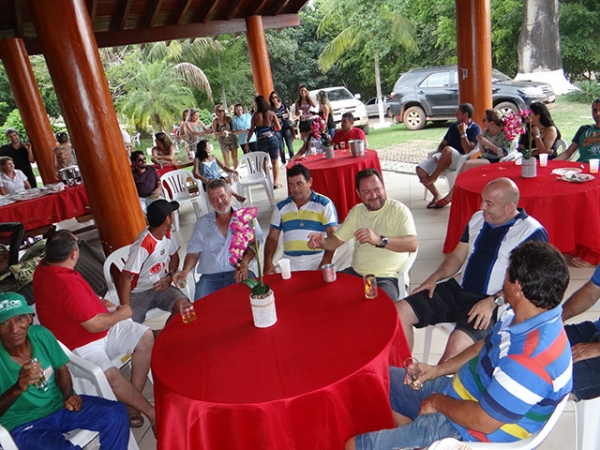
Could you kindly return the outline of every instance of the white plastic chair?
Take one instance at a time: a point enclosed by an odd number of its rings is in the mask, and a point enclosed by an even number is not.
[[[418,249],[414,252],[409,254],[409,258],[407,262],[403,271],[399,273],[398,279],[399,295],[398,300],[404,299],[409,293],[408,290],[410,286],[410,271],[416,259],[418,253]]]
[[[116,250],[107,257],[104,263],[103,270],[104,275],[107,285],[111,301],[116,304],[120,304],[120,300],[118,294],[116,284],[111,272],[111,267],[114,265],[120,274],[128,258],[131,246],[132,245],[127,245]],[[155,308],[148,311],[146,315],[146,320],[150,320],[165,314],[165,311],[158,308]]]
[[[139,133],[134,134],[134,136],[132,138],[132,144],[141,145],[141,143],[140,139],[141,133],[137,132]]]
[[[103,372],[98,366],[75,355],[63,344],[59,342],[64,352],[66,353],[70,360],[67,364],[73,380],[73,387],[77,393],[95,396],[111,400],[116,400],[113,392]],[[66,438],[74,444],[84,448],[98,436],[98,432],[82,429],[76,429],[64,434]],[[19,450],[10,434],[5,428],[0,425],[0,445],[3,450]],[[140,450],[131,431],[127,450]]]
[[[452,189],[455,183],[458,174],[463,164],[471,158],[475,154],[479,151],[477,144],[474,149],[470,152],[461,156],[458,162],[457,166],[455,170],[447,169],[440,174],[438,178],[443,178],[446,180],[448,187],[448,192]],[[428,153],[427,157],[429,158],[436,154],[438,151],[433,151]],[[424,188],[424,199],[426,201],[428,192],[427,188]]]
[[[182,205],[189,202],[194,208],[196,218],[199,218],[202,214],[201,208],[197,201],[199,197],[199,193],[191,194],[189,188],[192,186],[197,189],[197,183],[190,171],[180,169],[165,173],[161,177],[161,184],[164,198],[169,201],[175,200]],[[174,217],[173,230],[176,231],[179,229],[179,210],[174,212]]]
[[[599,430],[600,418],[600,397],[592,399],[574,402],[576,435],[576,449],[581,450],[600,449],[600,434]]]
[[[240,159],[238,167],[246,166],[248,174],[244,177],[240,176],[237,184],[242,191],[240,194],[248,198],[251,205],[252,199],[250,187],[261,184],[264,188],[271,207],[275,205],[273,186],[270,173],[272,166],[270,158],[268,154],[264,152],[251,152],[243,155]]]

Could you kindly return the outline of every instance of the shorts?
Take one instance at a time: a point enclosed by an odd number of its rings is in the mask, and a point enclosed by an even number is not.
[[[237,150],[239,146],[238,144],[238,140],[236,135],[230,134],[232,135],[220,137],[217,138],[220,148],[223,153]]]
[[[275,160],[279,158],[279,141],[274,133],[272,136],[257,139],[257,151],[268,153],[271,159]]]
[[[429,176],[436,170],[441,153],[439,152],[434,154],[434,155],[418,164]],[[464,155],[452,147],[448,147],[452,150],[452,161],[448,169],[451,170],[456,170],[461,157]]]
[[[310,132],[311,126],[313,122],[314,119],[309,119],[305,120],[300,120],[299,123],[299,129],[301,133],[306,133]]]
[[[431,325],[447,322],[452,322],[456,323],[456,329],[461,330],[472,338],[476,342],[484,338],[495,324],[497,317],[497,307],[487,329],[484,330],[474,329],[471,323],[467,322],[468,318],[468,313],[474,304],[489,296],[480,294],[472,294],[466,291],[459,285],[455,279],[451,279],[437,284],[432,298],[429,298],[429,291],[422,291],[407,297],[404,300],[408,302],[419,321],[414,327],[421,328]]]
[[[282,259],[290,259],[290,267],[292,272],[296,271],[319,270],[320,268],[320,263],[322,260],[325,252],[318,252],[314,254],[308,255],[300,255],[296,256],[286,255],[284,251]]]
[[[183,298],[187,298],[181,291],[173,286],[169,286],[165,291],[158,292],[153,289],[137,293],[131,292],[130,303],[133,313],[133,321],[141,323],[145,320],[146,313],[151,309],[156,308],[169,312],[172,312],[176,301]]]
[[[126,354],[131,354],[144,334],[149,328],[146,326],[129,319],[119,322],[109,328],[108,333],[105,337],[89,343],[73,350],[73,353],[94,364],[100,367],[103,372],[112,367],[121,368],[113,363],[113,360]]]

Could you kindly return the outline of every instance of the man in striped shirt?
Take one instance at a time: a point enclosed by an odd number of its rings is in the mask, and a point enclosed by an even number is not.
[[[560,303],[569,281],[569,273],[565,260],[559,252],[549,244],[529,241],[512,250],[503,288],[508,306],[491,333],[483,340],[475,343],[459,355],[436,366],[418,363],[417,390],[413,390],[404,369],[392,367],[390,371],[390,400],[397,428],[360,435],[347,441],[345,450],[425,447],[437,440],[449,437],[468,442],[513,442],[526,438],[541,429],[559,403],[570,392],[572,368],[571,349],[562,324]]]
[[[326,264],[331,263],[335,250],[325,251],[321,249],[310,249],[307,244],[309,232],[322,232],[330,236],[336,231],[338,223],[336,210],[332,200],[311,190],[312,180],[309,170],[301,164],[297,164],[287,171],[288,188],[291,194],[288,198],[278,203],[273,213],[269,232],[265,246],[265,274],[275,273],[273,258],[277,248],[281,232],[283,231],[283,257],[289,259],[292,271],[315,270]]]

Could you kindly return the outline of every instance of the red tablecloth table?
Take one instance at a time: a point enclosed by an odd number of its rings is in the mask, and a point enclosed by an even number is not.
[[[581,183],[572,183],[556,179],[557,175],[551,173],[554,169],[568,167],[583,168],[583,173],[590,173],[588,164],[564,161],[549,161],[548,167],[537,167],[537,178],[522,178],[521,167],[512,162],[492,164],[475,168],[461,174],[457,179],[455,184],[446,238],[443,250],[446,254],[451,252],[457,244],[464,229],[470,218],[480,207],[482,189],[489,181],[502,177],[509,177],[518,185],[521,194],[519,204],[531,216],[537,219],[546,228],[551,243],[561,251],[584,259],[592,264],[597,265],[600,261],[600,174],[592,181]]]
[[[364,156],[355,158],[349,151],[336,150],[334,159],[327,159],[322,155],[309,156],[305,159],[298,161],[310,170],[313,181],[312,188],[315,192],[329,197],[335,205],[340,223],[345,219],[350,209],[360,202],[355,187],[355,176],[361,170],[367,168],[375,168],[381,172],[380,162],[376,150],[366,150]]]
[[[4,206],[0,207],[0,221],[5,222],[23,222],[26,231],[50,225],[54,223],[88,214],[91,212],[89,205],[87,194],[82,184],[71,187],[67,187],[61,192],[54,194],[49,194],[35,199],[24,201],[20,201]]]
[[[275,293],[278,321],[271,327],[262,330],[253,326],[248,287],[234,284],[196,302],[197,321],[186,326],[178,316],[168,323],[155,342],[152,359],[158,431],[158,448],[182,450],[223,449],[231,450],[298,449],[340,450],[347,439],[357,434],[394,426],[389,403],[389,364],[400,365],[410,354],[393,302],[381,290],[378,298],[371,300],[364,299],[362,278],[339,273],[336,283],[327,284],[319,271],[294,272],[291,280],[282,280],[280,275],[267,276],[266,280]]]

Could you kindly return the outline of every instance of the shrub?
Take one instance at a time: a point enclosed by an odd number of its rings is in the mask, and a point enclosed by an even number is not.
[[[581,90],[577,91],[574,91],[568,94],[567,95],[568,100],[587,104],[591,104],[596,99],[600,98],[600,83],[594,80],[585,80],[581,82],[575,84]]]

